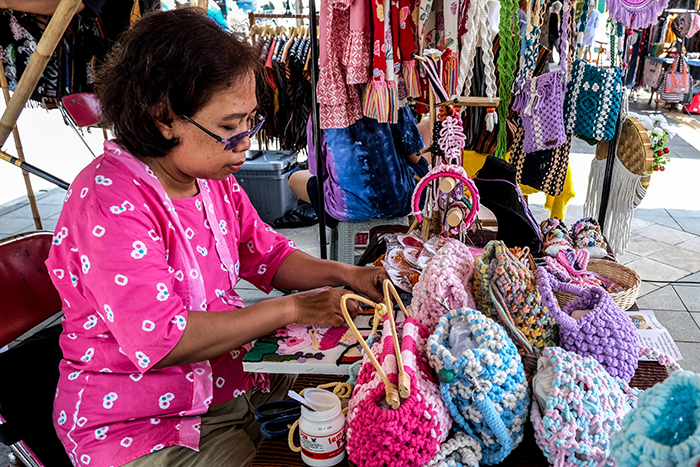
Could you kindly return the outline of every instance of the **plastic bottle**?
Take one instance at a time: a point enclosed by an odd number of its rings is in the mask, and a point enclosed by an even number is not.
[[[323,389],[309,388],[304,391],[304,397],[320,410],[314,411],[302,406],[299,425],[302,459],[307,465],[314,467],[328,467],[336,465],[345,458],[345,443],[344,430],[345,418],[341,410],[340,399],[333,393]]]

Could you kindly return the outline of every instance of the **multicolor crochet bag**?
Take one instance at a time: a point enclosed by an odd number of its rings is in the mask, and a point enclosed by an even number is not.
[[[597,360],[555,347],[545,349],[538,363],[538,372],[533,381],[534,394],[530,416],[534,429],[537,443],[551,464],[560,467],[582,467],[615,466],[610,457],[610,434],[621,429],[624,415],[635,407],[640,390],[631,387],[622,379],[611,376]]]
[[[442,442],[446,439],[452,424],[448,411],[440,395],[437,379],[427,363],[426,346],[425,342],[429,335],[427,328],[411,317],[401,302],[393,286],[388,280],[384,282],[385,302],[378,305],[365,298],[350,293],[341,298],[341,308],[347,322],[365,351],[362,365],[348,407],[346,422],[346,445],[349,459],[358,466],[376,467],[400,465],[405,466],[423,466],[435,457]],[[347,299],[354,299],[375,307],[375,320],[383,319],[381,339],[370,348],[360,334],[347,311],[346,303]],[[393,315],[390,293],[394,296],[406,318],[401,327],[397,327]]]
[[[483,311],[487,317],[495,320],[504,327],[519,350],[527,375],[531,376],[535,371],[540,351],[546,347],[559,345],[558,326],[555,320],[547,311],[542,302],[532,271],[508,249],[504,242],[495,240],[487,244],[482,255],[477,256],[475,264],[474,296],[478,309]]]
[[[618,467],[633,467],[672,466],[695,467],[700,461],[700,375],[692,372],[680,370],[674,372],[663,382],[655,385],[640,396],[637,407],[628,414],[622,423],[622,429],[612,435],[610,442],[611,453]]]
[[[536,274],[536,279],[543,302],[552,316],[559,324],[560,345],[566,350],[594,358],[601,363],[612,376],[617,376],[628,382],[632,379],[638,364],[639,340],[634,323],[615,303],[609,294],[600,287],[581,288],[573,284],[561,282],[553,276],[543,267],[538,267]],[[566,304],[561,310],[553,291],[563,292],[580,298]]]
[[[524,127],[523,152],[530,153],[557,148],[567,142],[567,135],[565,129],[563,106],[567,72],[566,60],[568,48],[568,25],[570,5],[569,1],[564,1],[561,28],[561,69],[549,72],[537,77],[528,77],[522,85],[522,90],[516,97],[513,104],[513,109],[519,112]],[[526,51],[537,55],[539,47],[539,36]],[[533,72],[534,66],[532,60],[525,62],[531,64]]]
[[[617,56],[615,49],[616,36],[611,34],[611,59],[613,63],[610,68],[597,67],[579,58],[575,59],[572,69],[565,100],[566,131],[580,137],[592,144],[601,141],[607,141],[613,138],[616,128],[623,94],[622,67],[616,66]],[[588,10],[584,8],[581,18],[577,43],[580,50],[587,21]],[[621,27],[618,22],[617,31],[621,34]]]
[[[503,328],[480,312],[464,308],[453,310],[441,318],[434,332],[428,339],[429,362],[439,376],[442,397],[457,425],[456,430],[463,431],[480,442],[482,450],[482,463],[488,465],[501,463],[522,440],[529,402],[529,391],[520,357],[515,347]],[[455,326],[466,327],[473,339],[475,348],[467,348],[459,355],[455,355],[450,344],[450,331]]]
[[[472,285],[474,269],[474,259],[467,246],[454,239],[448,239],[446,243],[427,264],[413,290],[411,306],[414,311],[414,317],[432,332],[442,316],[450,310],[464,307],[475,308],[475,302],[472,293]]]

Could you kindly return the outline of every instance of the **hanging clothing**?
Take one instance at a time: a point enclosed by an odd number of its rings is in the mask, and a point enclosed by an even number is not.
[[[429,170],[424,158],[416,165],[407,162],[406,157],[419,151],[425,146],[409,109],[403,107],[399,112],[399,122],[395,124],[380,123],[373,119],[365,117],[347,128],[324,130],[322,146],[324,166],[318,169],[314,157],[309,157],[309,169],[313,175],[323,174],[325,179],[323,186],[326,212],[336,220],[344,222],[356,222],[379,218],[390,219],[406,215],[411,211],[410,200],[417,181],[415,177],[422,177]],[[308,127],[309,154],[315,154],[310,121]]]
[[[596,35],[596,31],[599,25],[600,12],[595,8],[593,8],[588,15],[586,26],[584,33],[582,45],[587,46],[593,46],[595,39]]]

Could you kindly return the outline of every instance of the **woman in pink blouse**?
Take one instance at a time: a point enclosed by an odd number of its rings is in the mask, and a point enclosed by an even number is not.
[[[257,58],[247,43],[224,31],[194,8],[145,15],[122,39],[95,78],[105,120],[111,124],[117,140],[105,142],[105,152],[81,172],[68,190],[47,265],[64,303],[65,318],[60,343],[64,353],[54,407],[54,426],[75,466],[155,465],[248,465],[262,439],[252,413],[257,404],[273,398],[282,399],[293,378],[245,373],[241,361],[250,342],[290,323],[343,323],[339,302],[343,291],[331,287],[346,285],[379,301],[382,297],[378,289],[386,274],[382,268],[362,268],[314,258],[295,249],[292,243],[262,222],[232,173],[239,171],[258,125],[256,91]],[[241,277],[268,292],[274,287],[305,291],[245,307],[233,288]]]

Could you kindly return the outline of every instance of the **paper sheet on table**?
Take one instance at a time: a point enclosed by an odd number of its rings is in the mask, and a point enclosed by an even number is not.
[[[663,327],[656,317],[653,311],[649,310],[642,310],[638,311],[626,311],[627,315],[631,318],[636,326],[640,339],[641,346],[654,348],[671,356],[674,360],[679,361],[683,359],[682,355],[667,329]],[[640,361],[650,361],[650,358],[642,357]]]

